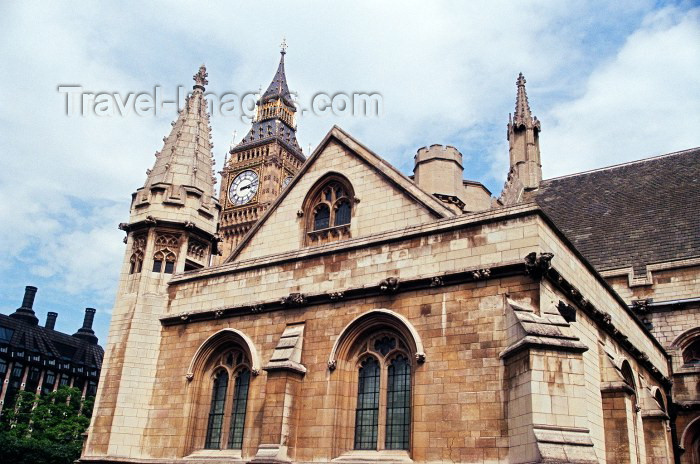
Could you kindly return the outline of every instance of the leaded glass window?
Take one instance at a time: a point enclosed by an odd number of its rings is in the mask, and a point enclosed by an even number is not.
[[[51,393],[54,389],[55,384],[56,380],[56,373],[51,370],[46,370],[42,387],[41,394],[44,395]]]
[[[350,224],[351,212],[350,205],[347,201],[343,201],[338,205],[335,214],[334,226],[338,226],[343,225]]]
[[[691,343],[688,347],[683,350],[683,359],[685,364],[694,365],[700,365],[700,338]]]
[[[222,369],[216,373],[212,387],[212,394],[205,447],[208,449],[219,449],[220,447],[224,416],[224,412],[228,382],[228,372]]]
[[[41,373],[41,369],[37,367],[31,367],[28,373],[25,386],[25,391],[35,394],[37,393],[37,389],[39,385],[39,381]]]
[[[320,204],[316,210],[314,217],[314,226],[313,230],[319,230],[329,228],[330,212],[329,206],[325,204]]]
[[[356,410],[354,448],[358,450],[408,450],[410,446],[411,410],[412,357],[406,343],[393,331],[380,331],[368,337],[364,337],[358,341],[354,351],[356,358],[361,360],[358,370],[358,387]]]
[[[357,450],[371,450],[376,449],[377,443],[379,408],[380,372],[379,364],[375,358],[370,356],[363,361],[359,370],[358,387],[358,393],[355,426],[355,439],[354,448]]]
[[[410,372],[410,364],[404,356],[398,355],[390,364],[388,368],[387,383],[386,435],[385,442],[386,449],[397,449],[404,450],[408,449],[409,443],[410,421],[410,387],[411,383]]]
[[[14,332],[14,329],[0,326],[0,341],[7,342],[9,343],[11,339]]]
[[[312,188],[304,201],[302,215],[307,216],[305,227],[307,235],[304,242],[308,245],[318,245],[351,237],[350,228],[354,204],[358,201],[350,184],[343,176],[333,174],[326,179],[320,180],[317,185]]]
[[[234,349],[226,352],[217,354],[211,365],[212,371],[216,372],[212,388],[208,427],[205,442],[205,449],[229,449],[240,450],[243,446],[244,431],[248,396],[251,378],[251,372],[247,357],[240,349]]]
[[[243,437],[246,413],[247,400],[250,378],[250,371],[246,368],[239,370],[235,379],[233,399],[233,406],[231,418],[231,422],[228,447],[231,449],[242,449]]]

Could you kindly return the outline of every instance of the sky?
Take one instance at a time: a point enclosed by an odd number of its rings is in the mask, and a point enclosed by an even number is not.
[[[464,156],[465,178],[481,181],[498,197],[508,170],[507,119],[513,110],[518,72],[526,76],[530,107],[542,124],[540,139],[544,178],[549,178],[700,146],[700,4],[689,1],[487,1],[462,2],[372,1],[346,2],[309,1],[297,6],[286,2],[114,2],[110,3],[2,2],[0,8],[0,196],[0,313],[9,314],[20,305],[25,284],[39,287],[34,307],[42,324],[48,311],[58,311],[57,330],[73,333],[80,327],[85,307],[96,307],[95,331],[104,345],[125,245],[117,224],[128,219],[131,194],[141,186],[176,116],[175,105],[150,112],[126,111],[67,113],[66,95],[58,87],[79,85],[85,93],[126,96],[153,92],[157,85],[163,98],[173,100],[180,88],[191,90],[193,73],[205,62],[213,100],[224,94],[243,96],[268,85],[276,70],[282,38],[287,38],[286,68],[289,85],[301,107],[309,107],[314,95],[369,93],[381,95],[382,111],[378,116],[307,112],[297,120],[300,146],[314,148],[335,123],[407,174],[411,174],[416,149],[436,143],[454,145]],[[249,127],[239,111],[212,113],[214,152],[219,170],[235,131],[239,140]]]

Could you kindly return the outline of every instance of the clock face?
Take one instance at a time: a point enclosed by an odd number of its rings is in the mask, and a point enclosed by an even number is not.
[[[230,186],[229,193],[229,198],[232,203],[237,206],[248,203],[254,196],[258,190],[259,180],[258,176],[253,170],[246,170],[237,175]]]
[[[282,184],[283,188],[287,186],[291,181],[292,180],[292,176],[288,176],[284,178]]]

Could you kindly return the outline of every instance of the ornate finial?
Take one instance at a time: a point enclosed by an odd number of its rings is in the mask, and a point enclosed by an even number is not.
[[[235,141],[237,134],[237,130],[234,130],[232,136],[232,138],[230,144],[230,150],[233,150],[235,147]]]
[[[202,64],[199,69],[197,73],[193,76],[193,79],[196,83],[194,87],[199,87],[203,89],[204,89],[204,86],[208,84],[208,80],[206,78],[208,75],[206,68],[204,64]]]
[[[286,38],[283,37],[283,38],[282,42],[280,46],[280,50],[281,54],[286,54],[286,51],[288,47],[286,42]]]
[[[518,77],[516,81],[516,85],[519,87],[524,87],[526,82],[526,80],[521,72]]]

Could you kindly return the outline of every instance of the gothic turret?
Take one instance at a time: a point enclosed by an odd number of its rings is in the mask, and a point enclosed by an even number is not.
[[[256,113],[249,131],[237,145],[231,147],[228,159],[221,174],[222,180],[220,199],[222,210],[220,225],[220,232],[223,242],[221,246],[221,256],[216,259],[222,263],[243,236],[277,197],[306,160],[296,138],[296,109],[287,82],[285,70],[286,45],[283,41],[279,64],[273,80],[257,102]]]
[[[541,129],[540,121],[531,113],[525,86],[526,80],[521,72],[516,82],[517,88],[517,94],[514,114],[509,116],[509,120],[507,128],[507,137],[509,142],[510,162],[510,169],[505,187],[501,196],[501,201],[505,204],[511,204],[520,200],[523,191],[537,189],[542,179],[542,175],[539,142],[539,133]]]
[[[143,380],[152,377],[157,368],[160,343],[157,336],[161,329],[160,320],[168,311],[168,284],[173,274],[208,266],[217,244],[216,230],[220,207],[213,191],[215,183],[211,150],[209,116],[204,95],[207,73],[203,65],[194,77],[195,85],[164,143],[162,150],[156,153],[156,160],[152,169],[148,170],[145,184],[133,194],[129,223],[119,224],[127,234],[125,255],[112,317],[104,364],[107,372],[99,386],[94,417],[108,417],[116,411],[127,417],[141,417],[153,407],[151,382]],[[135,448],[131,445],[142,438],[146,421],[136,421],[123,432],[113,433],[108,424],[93,420],[84,453],[101,457],[114,449],[125,453],[124,458],[143,457],[130,454]],[[91,329],[93,310],[87,309],[83,327],[73,336],[91,341],[95,335]]]

